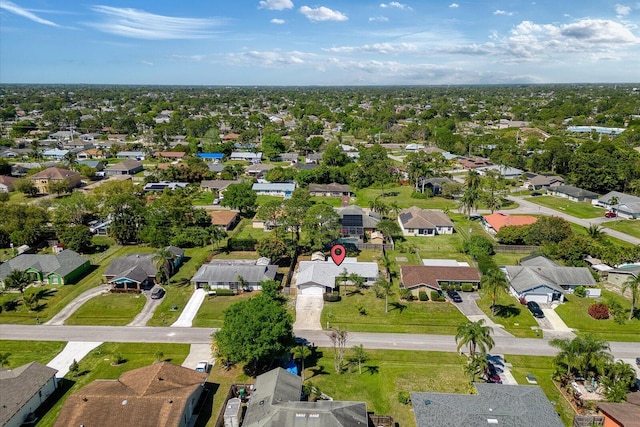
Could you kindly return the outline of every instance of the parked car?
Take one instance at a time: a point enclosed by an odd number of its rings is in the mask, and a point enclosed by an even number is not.
[[[529,195],[534,196],[540,196],[543,194],[540,192],[534,191]]]
[[[199,372],[203,372],[208,373],[210,369],[210,365],[211,366],[208,361],[199,361],[197,365],[195,369],[195,370]]]
[[[539,318],[544,318],[545,316],[538,303],[534,301],[529,301],[528,303],[527,301],[527,306],[530,311],[533,315],[534,317]]]
[[[462,302],[462,299],[460,295],[457,291],[448,291],[447,293],[451,300],[457,303]]]
[[[154,288],[151,294],[151,298],[154,299],[160,299],[164,296],[165,292],[164,289],[157,287],[158,288]]]
[[[611,211],[607,211],[605,214],[605,217],[608,218],[613,218],[617,217],[617,215],[616,213]]]
[[[487,380],[488,383],[491,383],[502,384],[502,381],[499,375],[497,374],[490,374]]]
[[[637,365],[639,369],[640,367],[640,357],[636,357],[635,362],[636,360],[636,365]]]
[[[218,198],[214,198],[213,203],[215,205],[221,204],[220,203],[220,199]]]

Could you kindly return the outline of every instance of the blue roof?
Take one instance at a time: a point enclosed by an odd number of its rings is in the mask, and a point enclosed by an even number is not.
[[[201,158],[208,159],[222,159],[224,155],[222,154],[224,153],[198,153],[197,156]]]

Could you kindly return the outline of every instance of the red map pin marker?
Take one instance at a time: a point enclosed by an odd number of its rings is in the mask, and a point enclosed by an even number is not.
[[[343,245],[339,244],[335,244],[331,249],[331,257],[335,264],[338,266],[343,262],[346,256],[346,251]]]

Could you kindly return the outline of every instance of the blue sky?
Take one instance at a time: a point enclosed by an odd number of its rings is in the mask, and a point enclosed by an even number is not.
[[[228,0],[147,1],[139,0],[0,0],[0,83],[174,84],[189,85],[392,85],[611,82],[640,82],[640,1],[609,1],[547,0],[525,1],[501,0],[411,1],[317,0]]]

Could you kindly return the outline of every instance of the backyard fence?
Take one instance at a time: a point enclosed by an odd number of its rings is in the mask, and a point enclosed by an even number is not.
[[[497,253],[529,253],[534,252],[540,249],[540,246],[526,245],[495,245],[493,250]]]

